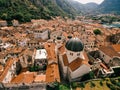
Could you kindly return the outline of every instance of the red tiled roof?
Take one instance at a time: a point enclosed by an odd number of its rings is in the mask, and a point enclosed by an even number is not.
[[[44,46],[47,52],[48,58],[48,64],[49,62],[49,61],[53,60],[52,63],[47,66],[46,73],[46,82],[49,83],[57,81],[60,82],[59,70],[58,66],[57,61],[55,50],[55,44],[53,43],[46,43]]]
[[[120,44],[116,44],[111,46],[113,47],[113,48],[116,52],[120,52]]]
[[[69,68],[73,71],[74,71],[82,65],[82,62],[83,60],[79,58],[77,58],[69,64]]]
[[[69,63],[67,55],[65,54],[62,55],[63,59],[63,61],[64,65],[69,67],[72,71],[74,71],[79,68],[82,64],[86,64],[86,65],[90,66],[88,62],[89,60],[86,53],[84,53],[84,57],[85,59],[84,60],[80,58],[79,57],[74,60],[70,63]]]
[[[107,55],[111,57],[111,58],[115,56],[119,56],[120,58],[120,54],[117,53],[113,48],[109,47],[101,46],[99,49]]]
[[[58,65],[57,63],[51,63],[53,64],[49,64],[47,67],[46,74],[46,82],[49,83],[57,81],[60,82],[60,76],[59,72]]]
[[[27,73],[22,73],[20,74],[10,82],[13,83],[18,83],[16,84],[25,83],[32,83],[34,81],[36,74],[35,72],[25,72]]]
[[[46,75],[37,75],[34,80],[34,82],[45,82],[46,80]]]
[[[63,62],[65,66],[68,66],[69,65],[68,58],[66,54],[63,54],[62,58],[63,56]]]
[[[49,60],[55,60],[56,62],[57,58],[56,60],[55,48],[55,44],[53,43],[45,43],[45,45],[44,46],[47,52],[47,55],[49,56],[47,56]]]
[[[13,64],[13,63],[19,59],[16,58],[14,59],[10,58],[12,59],[7,60],[6,65],[4,69],[4,70],[0,76],[0,82],[2,82],[6,76],[8,72],[8,71]]]
[[[62,45],[62,46],[58,48],[58,51],[61,53],[59,54],[63,54],[65,51],[65,45]]]

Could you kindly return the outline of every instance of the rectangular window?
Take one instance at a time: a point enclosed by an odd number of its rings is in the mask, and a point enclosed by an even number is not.
[[[78,53],[77,56],[80,56],[80,53]]]
[[[71,56],[73,56],[73,53],[70,53]]]

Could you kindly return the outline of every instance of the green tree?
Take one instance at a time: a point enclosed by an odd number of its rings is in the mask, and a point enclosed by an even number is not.
[[[80,86],[82,90],[83,90],[84,87],[85,89],[85,83],[83,82],[79,84],[81,85]]]
[[[118,81],[120,82],[120,77],[118,77]]]
[[[116,80],[111,78],[110,80],[112,84],[116,85],[117,81],[116,83]]]
[[[106,84],[110,89],[111,90],[120,90],[116,88],[116,86],[108,82],[106,82]]]
[[[31,20],[32,15],[31,14],[27,14],[25,15],[24,16],[24,22],[30,22]]]
[[[59,89],[59,82],[55,81],[57,82],[54,82],[53,86],[54,84],[54,89],[57,90]]]
[[[72,82],[71,84],[73,89],[74,87],[74,90],[77,86],[77,83],[75,82]]]
[[[93,31],[95,35],[101,35],[101,31],[98,29],[96,29]]]
[[[7,20],[8,16],[7,13],[3,13],[1,17],[1,19],[6,20]]]
[[[92,71],[87,74],[83,75],[81,81],[89,80],[90,79],[94,79],[94,73]]]
[[[29,68],[30,73],[31,72],[35,71],[34,66],[30,67]]]
[[[96,86],[91,80],[90,85],[91,89],[92,88]]]
[[[94,75],[95,76],[93,72],[91,72],[93,71],[89,72],[89,75],[90,79],[94,79]]]
[[[24,15],[20,12],[16,13],[11,17],[14,19],[18,20],[22,22],[24,21],[23,18],[24,20]]]
[[[103,81],[101,79],[100,84],[102,87],[103,85]]]
[[[59,84],[59,89],[54,89],[55,90],[70,90],[70,85],[66,84]],[[52,89],[52,90],[53,90],[53,89]]]

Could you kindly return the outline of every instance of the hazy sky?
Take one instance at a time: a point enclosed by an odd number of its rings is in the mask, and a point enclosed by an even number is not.
[[[76,0],[74,1],[79,1],[81,3],[86,4],[84,3],[94,2],[99,4],[103,1],[105,0]]]

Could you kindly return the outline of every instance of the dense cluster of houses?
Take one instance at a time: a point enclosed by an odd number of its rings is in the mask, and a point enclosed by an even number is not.
[[[13,26],[7,26],[7,22],[2,20],[0,20],[0,82],[5,87],[17,87],[25,85],[31,86],[31,84],[36,85],[41,85],[42,89],[44,90],[47,84],[48,85],[52,84],[55,82],[61,82],[61,80],[67,80],[70,82],[76,81],[80,81],[82,76],[83,76],[91,71],[93,71],[97,70],[96,76],[98,77],[103,76],[108,76],[114,73],[114,68],[118,68],[120,64],[120,44],[111,44],[107,39],[108,36],[115,34],[120,33],[120,31],[118,28],[114,28],[109,30],[109,28],[105,28],[101,25],[96,23],[88,23],[78,20],[73,20],[67,19],[65,20],[59,17],[58,17],[48,21],[44,20],[31,20],[31,22],[23,24],[18,24],[20,23],[16,20],[12,20]],[[96,29],[100,29],[102,33],[101,35],[95,35],[93,31]],[[100,56],[96,58],[92,55],[88,53],[93,52],[94,52],[97,51],[99,55]],[[60,78],[63,77],[62,79]],[[2,89],[2,85],[1,86]]]

